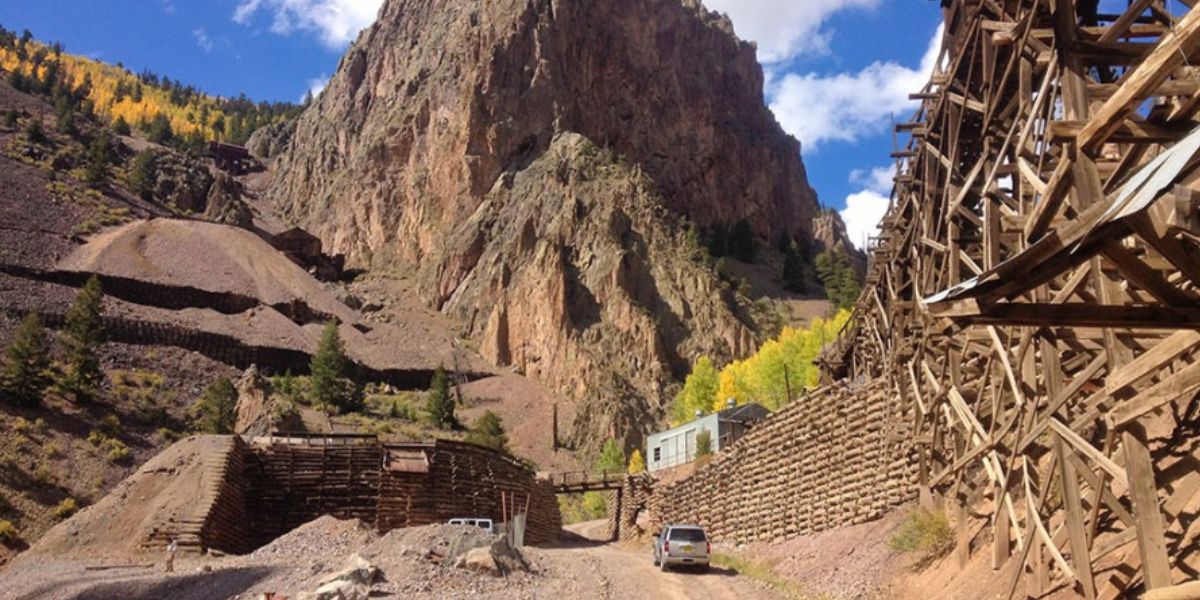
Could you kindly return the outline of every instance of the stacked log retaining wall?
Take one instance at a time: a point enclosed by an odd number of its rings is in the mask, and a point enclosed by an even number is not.
[[[650,495],[639,489],[626,490],[627,507],[622,519],[634,519],[639,511],[638,498],[644,498],[652,531],[667,523],[695,523],[705,526],[713,540],[740,542],[781,539],[871,520],[916,497],[916,464],[911,453],[911,415],[899,414],[886,383],[854,387],[840,384],[811,391],[759,423],[748,435],[713,457],[711,462],[680,482],[658,486]],[[621,526],[624,539],[636,534],[636,523],[624,521]],[[630,480],[635,487],[642,483]]]
[[[258,438],[247,443],[238,437],[224,436],[203,456],[204,476],[197,486],[202,492],[183,514],[161,514],[142,546],[160,547],[176,539],[184,550],[244,553],[266,544],[302,524],[324,515],[345,519],[357,518],[383,532],[396,528],[441,523],[456,517],[485,517],[503,524],[506,514],[528,511],[525,542],[535,544],[553,541],[561,529],[561,517],[552,485],[537,478],[532,469],[505,453],[467,443],[442,440],[428,443],[384,443],[371,436],[303,436]]]

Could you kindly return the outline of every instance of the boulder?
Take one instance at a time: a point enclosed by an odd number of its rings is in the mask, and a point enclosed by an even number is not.
[[[315,591],[298,595],[298,600],[367,600],[370,596],[371,588],[381,574],[380,570],[358,554],[351,555],[350,563],[347,567],[323,579]]]

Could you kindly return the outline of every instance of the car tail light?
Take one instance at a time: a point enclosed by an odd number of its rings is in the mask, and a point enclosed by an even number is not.
[[[707,554],[711,554],[711,541],[707,541],[709,542],[706,542],[706,552]]]
[[[669,541],[664,541],[663,548],[663,552],[665,553],[669,552],[670,544],[669,546]]]

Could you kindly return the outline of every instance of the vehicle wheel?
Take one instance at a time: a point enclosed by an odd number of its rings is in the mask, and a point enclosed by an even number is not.
[[[668,564],[664,561],[660,561],[660,567],[662,572],[667,572],[669,569]]]
[[[660,562],[657,556],[652,556],[654,566],[659,566],[660,564]]]

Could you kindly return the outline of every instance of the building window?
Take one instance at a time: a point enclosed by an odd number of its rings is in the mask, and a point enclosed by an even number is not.
[[[653,462],[657,463],[661,461],[661,447],[655,447],[653,453]]]

